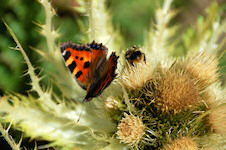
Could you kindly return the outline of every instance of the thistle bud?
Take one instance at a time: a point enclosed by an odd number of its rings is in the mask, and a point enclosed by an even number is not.
[[[118,129],[117,133],[118,137],[119,138],[121,142],[123,142],[127,144],[131,147],[138,147],[138,145],[142,138],[145,133],[145,127],[143,123],[141,118],[136,117],[132,115],[129,115],[125,114],[125,119],[124,117],[118,125]]]

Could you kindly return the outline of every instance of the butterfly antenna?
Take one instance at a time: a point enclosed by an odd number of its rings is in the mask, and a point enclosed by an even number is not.
[[[89,100],[89,104],[92,109],[94,109],[94,108],[90,101]]]
[[[84,101],[83,104],[82,110],[77,121],[78,123],[80,119],[84,109],[85,105]]]
[[[101,93],[99,96],[99,98],[104,102],[105,102],[103,97]]]

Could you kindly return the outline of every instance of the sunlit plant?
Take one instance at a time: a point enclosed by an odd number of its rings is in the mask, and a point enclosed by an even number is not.
[[[60,149],[157,149],[176,149],[223,148],[225,143],[226,115],[225,110],[225,90],[221,86],[219,67],[219,58],[217,54],[221,52],[225,40],[217,41],[226,27],[226,21],[221,19],[218,13],[220,8],[214,1],[207,10],[207,17],[202,20],[198,20],[195,38],[186,33],[177,36],[178,27],[169,27],[170,20],[176,15],[177,11],[169,9],[173,0],[165,0],[164,5],[156,10],[155,23],[153,23],[143,46],[138,49],[145,54],[146,60],[142,60],[134,65],[127,62],[124,55],[125,51],[121,50],[122,41],[119,31],[115,31],[111,23],[111,18],[104,5],[104,1],[90,0],[76,9],[86,10],[89,20],[88,37],[86,43],[94,40],[107,46],[110,51],[115,51],[120,57],[117,71],[118,75],[114,81],[104,92],[101,96],[93,99],[90,104],[81,102],[80,96],[84,96],[85,91],[81,89],[65,66],[60,51],[59,44],[55,42],[60,36],[57,30],[53,28],[52,22],[55,12],[48,0],[39,0],[45,10],[46,19],[44,24],[38,24],[39,32],[46,38],[47,46],[46,50],[34,48],[43,58],[54,66],[57,72],[48,74],[52,79],[53,84],[57,85],[61,94],[57,95],[52,86],[44,87],[40,81],[44,78],[35,73],[36,69],[31,63],[18,39],[11,28],[4,22],[17,45],[14,49],[20,51],[27,65],[26,75],[29,75],[31,88],[27,96],[17,93],[4,95],[0,100],[0,111],[1,119],[0,130],[2,135],[13,149],[20,149],[21,142],[16,143],[7,132],[12,127],[22,131],[24,136],[34,139],[41,139],[49,142],[49,144],[37,146],[41,149],[51,147],[56,147]],[[173,55],[179,44],[186,44],[187,55],[175,58]],[[172,37],[177,38],[178,44],[168,42]],[[7,129],[3,127],[6,123],[11,123]],[[82,110],[82,117],[78,120]]]

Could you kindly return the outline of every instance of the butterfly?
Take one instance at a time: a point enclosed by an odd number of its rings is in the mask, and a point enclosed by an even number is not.
[[[125,56],[126,60],[130,63],[128,64],[131,64],[133,67],[135,63],[136,64],[142,61],[144,61],[146,64],[146,61],[145,54],[140,51],[139,48],[138,48],[134,46],[126,52]]]
[[[75,78],[80,87],[87,91],[87,93],[83,101],[88,102],[92,100],[92,98],[99,96],[110,84],[117,75],[115,72],[117,68],[117,61],[119,57],[120,56],[116,56],[115,52],[112,52],[109,58],[107,59],[108,48],[101,43],[101,44],[99,44],[94,41],[91,43],[81,45],[73,43],[74,42],[71,41],[67,42],[61,43],[60,47],[61,53],[64,59],[65,63],[67,67]]]

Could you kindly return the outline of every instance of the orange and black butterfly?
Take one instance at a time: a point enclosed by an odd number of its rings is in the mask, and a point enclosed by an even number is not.
[[[115,71],[117,68],[117,61],[119,57],[120,56],[116,56],[115,52],[112,52],[112,53],[108,59],[107,58],[108,49],[104,45],[96,43],[95,41],[89,44],[79,45],[70,41],[61,44],[60,49],[66,65],[72,74],[76,79],[77,82],[80,86],[81,87],[87,91],[87,93],[83,101],[86,102],[91,101],[93,97],[96,97],[100,95],[110,84],[117,75]]]

